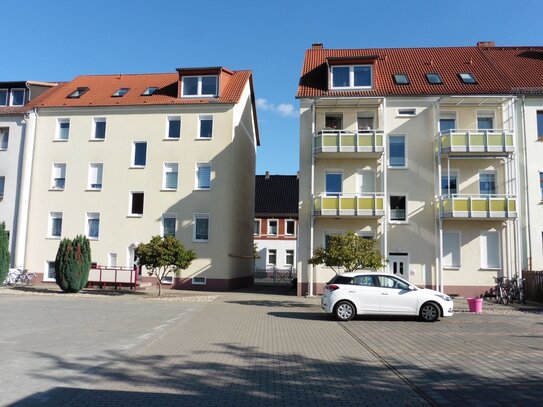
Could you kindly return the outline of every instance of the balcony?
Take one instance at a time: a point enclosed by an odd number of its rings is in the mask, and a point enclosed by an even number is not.
[[[348,217],[381,217],[385,215],[384,206],[384,193],[372,193],[350,194],[343,193],[343,194],[327,196],[326,194],[322,194],[314,196],[314,212],[315,216]]]
[[[351,131],[345,130],[324,130],[315,134],[314,139],[314,155],[325,156],[341,154],[340,157],[345,158],[351,157],[355,158],[372,157],[378,157],[384,152],[384,132],[381,130],[372,129],[368,130]]]
[[[438,133],[437,140],[437,144],[442,154],[459,153],[463,153],[469,156],[470,154],[499,155],[507,155],[513,153],[514,149],[513,140],[513,132],[509,130],[491,129],[493,130],[465,130],[453,129]]]
[[[517,217],[517,198],[513,195],[445,195],[440,197],[439,202],[440,213],[442,218],[447,219],[512,219]]]

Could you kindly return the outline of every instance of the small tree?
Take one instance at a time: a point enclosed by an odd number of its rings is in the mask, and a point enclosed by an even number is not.
[[[5,224],[3,221],[0,225],[0,286],[4,282],[9,272],[10,257],[9,248],[9,238],[8,233],[5,228]]]
[[[74,293],[79,291],[86,286],[91,266],[91,252],[89,240],[84,236],[78,235],[72,240],[65,238],[60,242],[55,261],[55,276],[56,282],[63,291]]]
[[[327,248],[319,247],[314,250],[313,257],[308,260],[308,263],[314,265],[323,264],[332,268],[338,274],[340,267],[346,272],[352,272],[361,269],[379,269],[385,266],[384,260],[380,251],[377,247],[375,239],[365,239],[351,232],[342,234],[332,235]]]
[[[159,295],[161,295],[162,285],[162,279],[167,276],[173,271],[178,277],[181,271],[188,268],[193,260],[197,257],[193,250],[186,249],[180,241],[172,236],[161,237],[157,235],[152,237],[150,243],[142,243],[137,246],[135,252],[137,260],[139,266],[145,266],[149,276],[154,276],[158,279]]]

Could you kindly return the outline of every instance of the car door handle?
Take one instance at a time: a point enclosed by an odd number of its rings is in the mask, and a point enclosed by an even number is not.
[[[354,290],[350,290],[347,292],[351,293],[355,293],[355,291]]]
[[[389,295],[389,293],[383,292],[380,294],[385,295]]]

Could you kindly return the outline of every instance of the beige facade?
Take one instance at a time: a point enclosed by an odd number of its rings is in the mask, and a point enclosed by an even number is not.
[[[84,234],[91,239],[92,261],[100,265],[130,267],[134,265],[134,249],[138,243],[150,241],[151,236],[174,232],[186,247],[196,250],[197,258],[187,270],[183,271],[179,284],[186,288],[223,289],[250,284],[253,271],[252,244],[255,160],[258,137],[251,81],[246,81],[240,92],[239,101],[230,103],[205,103],[166,105],[54,107],[37,109],[35,142],[31,184],[31,196],[24,252],[25,268],[43,275],[44,281],[54,281],[51,268],[61,238]],[[200,137],[201,120],[212,120],[212,137]],[[170,138],[168,132],[170,120],[180,120],[180,137]],[[97,122],[105,122],[105,136],[96,137]],[[203,185],[210,170],[210,186]],[[199,186],[198,173],[204,180]]]

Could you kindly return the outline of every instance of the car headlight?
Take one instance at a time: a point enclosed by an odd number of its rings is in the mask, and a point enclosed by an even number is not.
[[[448,295],[442,294],[436,294],[434,295],[444,300],[445,301],[452,301],[450,297]]]

